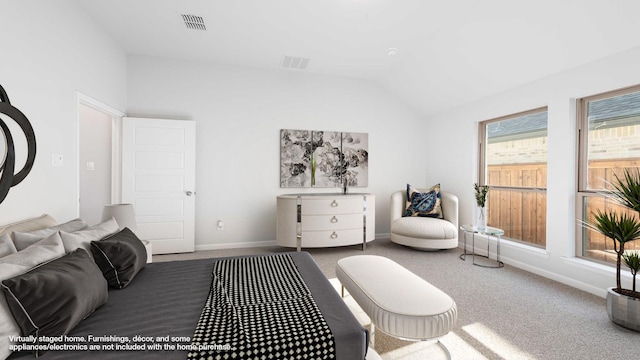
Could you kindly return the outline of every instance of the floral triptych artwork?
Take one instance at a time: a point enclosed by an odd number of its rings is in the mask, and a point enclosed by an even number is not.
[[[363,133],[282,129],[280,135],[281,152],[280,171],[280,187],[343,187],[345,183],[349,187],[366,187],[368,183],[368,134]]]

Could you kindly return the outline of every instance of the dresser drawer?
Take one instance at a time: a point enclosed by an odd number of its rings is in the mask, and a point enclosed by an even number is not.
[[[362,214],[363,208],[363,197],[353,197],[345,198],[347,197],[334,196],[336,197],[311,198],[313,199],[303,198],[301,204],[301,210],[303,215],[334,214],[341,214],[358,213]]]
[[[357,228],[361,230],[363,226],[363,213],[357,213],[355,214],[347,214],[325,215],[302,215],[302,231],[311,230],[315,231],[322,230],[351,229]]]
[[[358,229],[341,230],[329,231],[303,231],[301,243],[302,247],[328,247],[350,245],[361,243],[363,242],[363,228]]]

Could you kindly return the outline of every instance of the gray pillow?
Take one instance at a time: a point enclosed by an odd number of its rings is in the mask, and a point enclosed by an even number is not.
[[[87,228],[77,231],[71,233],[62,231],[60,232],[66,253],[69,253],[79,248],[82,248],[89,253],[90,257],[93,258],[91,247],[91,242],[100,240],[112,234],[116,233],[119,229],[119,227],[115,219],[113,217],[103,222]]]
[[[0,235],[9,234],[15,231],[18,232],[28,232],[37,230],[56,225],[56,222],[54,218],[47,214],[40,215],[42,216],[31,218],[25,219],[15,222],[9,224],[1,225],[0,228]]]
[[[82,219],[78,218],[61,224],[30,232],[25,233],[23,232],[14,232],[12,234],[15,247],[19,251],[24,249],[36,242],[50,235],[59,231],[72,232],[87,228],[87,223]]]
[[[0,258],[0,281],[25,273],[40,264],[60,257],[64,255],[64,247],[61,239],[58,233],[56,233],[40,241],[19,252]],[[12,353],[9,349],[9,336],[20,336],[20,330],[11,313],[4,296],[0,296],[0,360],[7,357]]]
[[[13,242],[10,237],[9,234],[5,234],[0,236],[0,258],[17,252],[17,250],[14,245]]]
[[[126,287],[133,279],[137,273],[145,267],[147,259],[147,254],[145,246],[129,228],[124,228],[123,230],[100,241],[95,241],[91,242],[92,249],[95,261],[110,286],[119,289]]]
[[[100,271],[84,249],[77,250],[58,259],[46,263],[28,272],[3,281],[2,288],[11,311],[23,335],[48,336],[61,336],[67,334],[83,319],[89,315],[96,309],[106,303],[108,295],[108,286]],[[42,351],[35,351],[36,357],[42,354]]]
[[[0,280],[7,278],[2,276],[6,273],[12,273],[14,274],[27,272],[32,268],[42,263],[65,255],[64,246],[60,234],[57,232],[33,244],[25,249],[4,257],[0,258]]]

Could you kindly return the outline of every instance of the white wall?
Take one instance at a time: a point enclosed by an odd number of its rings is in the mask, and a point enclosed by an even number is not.
[[[76,90],[117,108],[124,109],[126,105],[126,55],[73,4],[68,1],[15,1],[1,0],[0,5],[0,33],[2,37],[2,54],[0,58],[0,83],[8,93],[12,104],[23,112],[33,125],[37,140],[37,154],[34,168],[24,181],[11,189],[6,199],[0,206],[0,224],[26,217],[49,213],[61,222],[77,216],[77,195],[78,183],[77,160],[77,127]],[[60,167],[51,167],[51,154],[61,154],[64,158],[64,165]],[[25,148],[17,148],[21,168],[24,161]],[[20,133],[17,128],[12,134]]]
[[[445,155],[437,158],[428,166],[427,183],[438,178],[437,174],[447,174],[442,179],[451,185],[460,198],[461,223],[470,223],[474,203],[472,185],[477,179],[477,126],[480,121],[547,105],[549,110],[548,149],[547,230],[547,251],[537,250],[511,242],[503,242],[502,253],[505,262],[586,290],[604,297],[606,288],[615,285],[614,269],[574,258],[576,226],[575,200],[576,182],[575,99],[640,83],[640,73],[637,68],[640,63],[640,47],[632,50],[552,76],[432,117],[428,121],[429,127],[438,128],[442,136],[435,138],[435,146],[448,149]],[[459,145],[451,148],[453,142]],[[631,285],[627,276],[627,286]]]
[[[311,75],[299,72],[271,71],[130,55],[128,65],[128,116],[195,119],[197,132],[196,219],[196,249],[267,243],[276,239],[276,195],[304,191],[300,189],[279,187],[279,129],[299,129],[365,132],[369,134],[369,187],[351,190],[376,194],[376,232],[381,235],[389,232],[389,199],[391,192],[405,187],[407,182],[425,186],[423,166],[429,147],[416,132],[423,128],[423,119],[409,109],[388,92],[369,82],[345,78]],[[225,230],[216,231],[216,220],[224,220]],[[337,189],[325,189],[330,193]]]

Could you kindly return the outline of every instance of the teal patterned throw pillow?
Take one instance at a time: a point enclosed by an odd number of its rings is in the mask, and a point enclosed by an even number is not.
[[[407,197],[406,210],[403,216],[408,217],[414,216],[423,217],[443,218],[441,206],[440,184],[435,185],[425,192],[421,192],[407,184]]]

